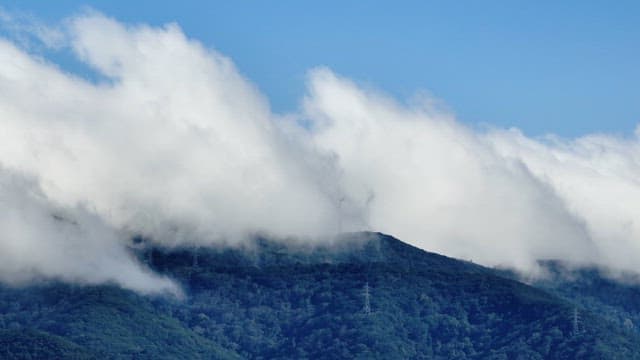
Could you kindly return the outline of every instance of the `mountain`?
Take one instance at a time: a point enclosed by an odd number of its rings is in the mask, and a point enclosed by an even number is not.
[[[253,242],[240,248],[155,248],[136,246],[136,255],[157,271],[171,276],[184,287],[185,299],[143,296],[112,286],[77,286],[54,283],[45,283],[25,288],[0,288],[0,328],[3,333],[0,351],[3,359],[36,359],[35,351],[50,351],[53,358],[174,359],[267,359],[334,359],[338,358],[433,359],[640,359],[640,337],[636,330],[599,311],[599,306],[576,300],[549,285],[534,287],[504,276],[494,270],[418,249],[387,235],[376,233],[347,234],[332,244],[312,245],[258,238]],[[36,350],[25,347],[31,341],[39,345]]]
[[[54,359],[96,359],[95,355],[76,344],[61,337],[38,331],[27,329],[17,329],[15,330],[0,330],[0,358],[5,359],[19,358],[26,359],[45,359],[49,358]]]
[[[545,261],[540,263],[549,275],[531,282],[531,284],[548,292],[569,300],[581,307],[595,313],[620,327],[636,332],[640,332],[640,278],[635,274],[618,273],[605,269],[593,267],[585,267],[577,268],[568,266],[558,261]]]

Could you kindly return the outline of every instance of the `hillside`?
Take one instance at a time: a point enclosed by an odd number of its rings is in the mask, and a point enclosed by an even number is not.
[[[622,328],[636,332],[640,332],[640,279],[637,275],[631,274],[617,273],[594,267],[578,268],[572,268],[558,261],[546,261],[541,263],[550,276],[534,281],[532,285],[573,302],[586,309],[596,313]]]
[[[640,359],[640,338],[633,329],[627,329],[597,312],[597,308],[499,276],[491,269],[420,250],[383,234],[360,233],[347,235],[332,246],[287,245],[260,238],[245,249],[158,249],[137,250],[137,255],[158,271],[170,275],[182,284],[187,294],[185,300],[145,297],[112,286],[84,287],[55,284],[42,284],[23,289],[1,288],[0,293],[0,328],[15,335],[33,333],[70,355],[65,358],[82,358],[73,353],[102,358],[132,359],[303,358],[458,359]],[[21,359],[34,358],[20,352],[21,346],[15,346],[8,358]]]

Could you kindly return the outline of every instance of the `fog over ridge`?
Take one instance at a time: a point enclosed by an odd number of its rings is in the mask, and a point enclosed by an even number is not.
[[[537,272],[536,259],[558,258],[575,264],[595,264],[621,271],[637,272],[634,260],[640,253],[640,133],[627,138],[599,133],[575,139],[529,138],[516,129],[475,130],[461,123],[426,96],[406,105],[376,90],[368,89],[323,67],[311,69],[298,113],[277,115],[270,110],[267,98],[223,55],[187,37],[176,23],[160,27],[124,24],[98,13],[87,12],[65,20],[56,28],[21,26],[44,45],[66,48],[101,77],[97,81],[70,74],[14,38],[0,39],[0,133],[0,282],[26,282],[44,277],[84,283],[114,282],[139,292],[177,291],[174,284],[138,264],[127,252],[127,240],[134,234],[142,234],[163,245],[206,245],[241,242],[258,232],[278,238],[297,237],[319,242],[343,231],[373,230],[388,233],[419,247],[491,266],[509,266],[531,274]],[[73,227],[53,216],[62,211]],[[4,13],[4,23],[15,19]]]

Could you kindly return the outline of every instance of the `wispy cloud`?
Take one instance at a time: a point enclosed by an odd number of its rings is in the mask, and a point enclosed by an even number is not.
[[[27,13],[23,13],[9,12],[0,6],[0,27],[11,36],[12,39],[23,47],[31,49],[40,47],[53,48],[59,48],[63,46],[65,42],[64,36],[64,32],[58,27],[47,25],[37,18]]]

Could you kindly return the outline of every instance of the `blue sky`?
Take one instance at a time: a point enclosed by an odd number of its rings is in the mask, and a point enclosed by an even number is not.
[[[605,2],[583,1],[488,1],[478,2],[424,1],[327,1],[317,2],[283,1],[264,2],[256,1],[56,1],[6,0],[1,3],[5,10],[31,14],[47,22],[55,22],[80,11],[88,6],[125,22],[158,25],[168,22],[177,22],[187,35],[231,57],[242,72],[268,96],[275,111],[286,112],[295,110],[304,91],[306,70],[322,64],[343,75],[380,89],[401,99],[408,98],[417,91],[425,91],[445,101],[462,122],[476,126],[485,123],[503,127],[516,127],[533,136],[552,133],[570,137],[596,132],[630,135],[640,120],[640,3],[628,1]]]

